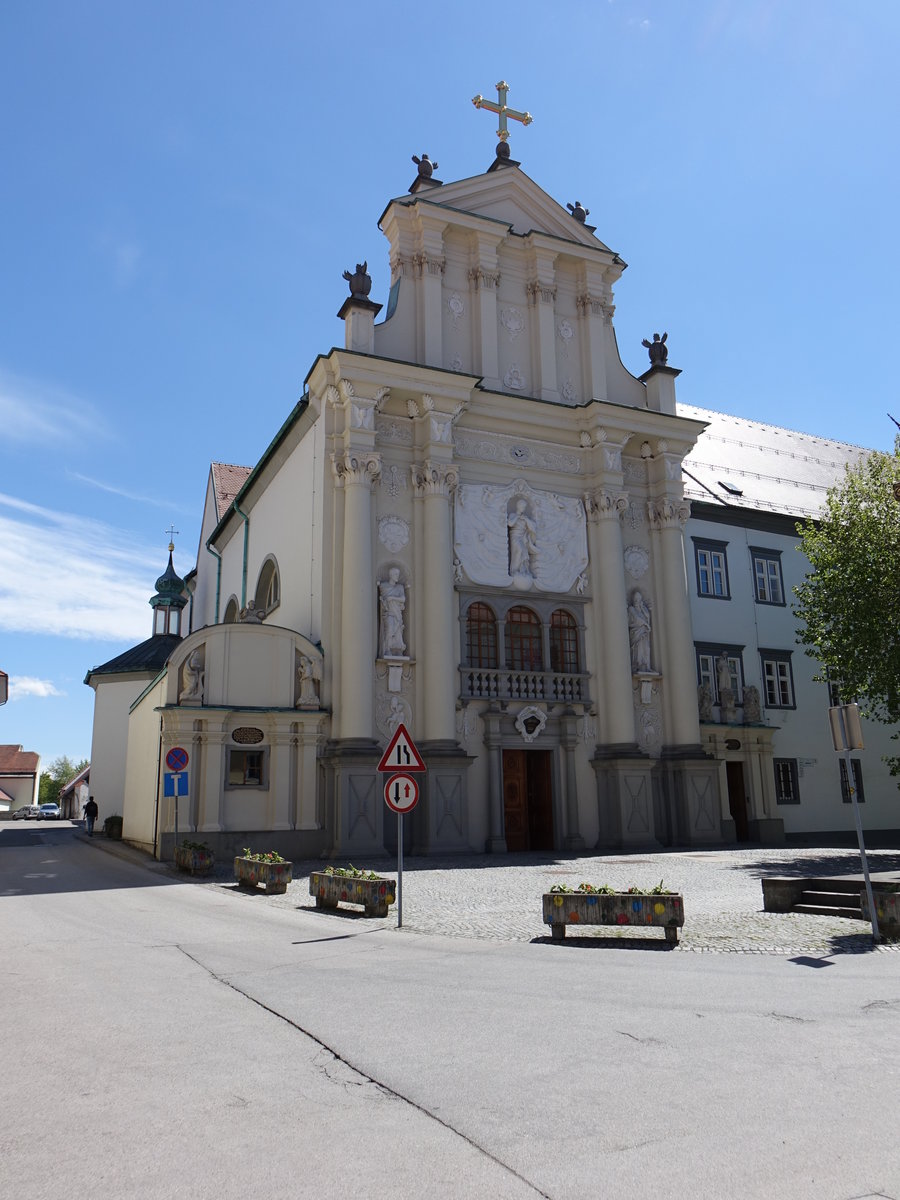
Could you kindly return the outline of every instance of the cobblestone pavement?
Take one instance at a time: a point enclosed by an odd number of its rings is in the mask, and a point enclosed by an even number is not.
[[[403,876],[403,931],[457,938],[521,942],[550,940],[548,927],[541,920],[541,895],[556,883],[575,887],[583,881],[626,889],[632,885],[648,888],[660,882],[684,895],[685,923],[676,953],[719,952],[832,955],[838,953],[899,952],[900,944],[874,946],[868,922],[819,915],[766,913],[762,909],[761,876],[810,876],[859,875],[859,855],[847,849],[754,848],[750,849],[676,850],[656,853],[610,856],[485,855],[442,859],[406,857]],[[312,911],[331,929],[396,928],[397,910],[393,905],[388,918],[368,918],[355,906],[328,912],[316,909],[308,887],[309,873],[325,864],[307,861],[294,863],[294,878],[284,895],[238,893],[230,863],[218,864],[207,884],[274,907]],[[590,938],[599,945],[624,941],[640,948],[643,941],[663,949],[665,943],[661,929],[568,928],[566,938]],[[900,882],[900,851],[869,851],[870,871]],[[396,878],[396,860],[353,864]]]

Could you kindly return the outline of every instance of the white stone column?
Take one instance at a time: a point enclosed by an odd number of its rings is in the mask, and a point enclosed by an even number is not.
[[[601,669],[598,681],[603,686],[603,695],[597,697],[603,742],[609,745],[633,746],[636,742],[632,688],[632,678],[621,528],[621,518],[628,505],[627,495],[599,489],[584,496],[590,525],[592,573]]]
[[[380,457],[376,452],[347,450],[333,461],[337,482],[344,490],[344,535],[342,573],[341,625],[342,635],[340,659],[341,695],[340,738],[373,738],[374,718],[372,675],[376,652],[376,635],[371,506],[373,484],[380,475]]]
[[[424,739],[428,741],[448,741],[456,743],[456,699],[459,689],[454,641],[454,594],[450,499],[458,484],[459,472],[453,465],[426,460],[424,466],[413,466],[412,473],[416,499],[423,504],[424,564],[419,576],[422,588],[424,645],[417,650],[417,680],[424,694]]]
[[[697,748],[700,744],[700,736],[695,655],[688,597],[683,528],[690,513],[690,505],[683,500],[663,497],[649,502],[648,507],[651,528],[658,547],[657,561],[660,565],[662,578],[659,593],[666,599],[662,619],[665,637],[660,639],[665,660],[663,670],[670,722],[666,745]]]
[[[609,298],[609,289],[597,272],[585,271],[578,280],[579,290],[576,301],[581,320],[582,330],[581,341],[586,380],[591,398],[598,400],[607,400],[606,363],[605,351],[607,336],[606,327],[611,321],[614,308]]]

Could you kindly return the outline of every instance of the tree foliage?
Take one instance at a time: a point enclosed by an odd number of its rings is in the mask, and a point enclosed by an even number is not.
[[[798,526],[802,549],[812,566],[803,583],[796,588],[794,612],[802,623],[797,639],[822,666],[819,678],[838,683],[842,702],[857,701],[865,715],[885,724],[900,723],[900,503],[895,495],[895,485],[900,493],[900,437],[896,439],[893,454],[874,452],[846,471],[843,481],[829,491],[823,516]],[[900,758],[889,759],[893,774],[900,774]]]
[[[61,788],[83,770],[88,764],[88,760],[84,759],[78,763],[74,763],[66,756],[60,756],[53,760],[46,771],[41,773],[39,784],[39,803],[58,803]]]

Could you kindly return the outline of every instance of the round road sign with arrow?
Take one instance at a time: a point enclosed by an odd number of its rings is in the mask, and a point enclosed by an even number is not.
[[[389,777],[384,787],[384,796],[387,806],[394,811],[402,814],[411,811],[417,804],[419,797],[419,786],[415,777],[410,774],[398,773]]]

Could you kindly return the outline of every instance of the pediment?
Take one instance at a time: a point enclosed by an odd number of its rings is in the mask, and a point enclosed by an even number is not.
[[[429,189],[418,194],[416,198],[429,204],[452,209],[507,224],[514,233],[521,235],[537,232],[595,249],[610,250],[586,225],[575,220],[569,211],[541,188],[518,167],[505,167],[497,170]]]

